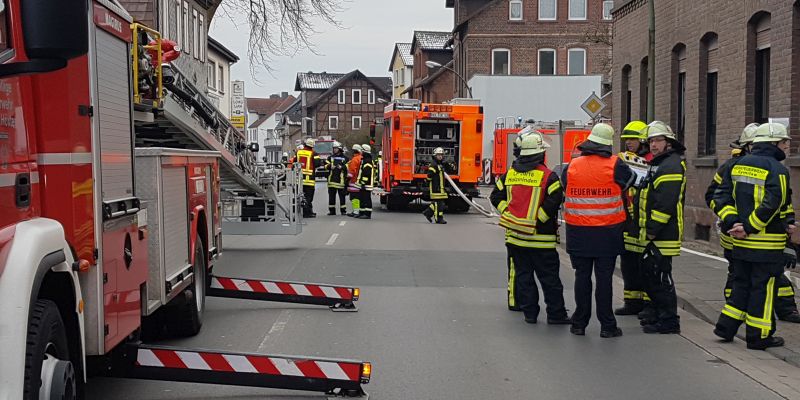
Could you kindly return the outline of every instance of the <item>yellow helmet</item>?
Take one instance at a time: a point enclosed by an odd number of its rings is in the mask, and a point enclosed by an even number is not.
[[[632,121],[625,126],[622,133],[620,137],[623,139],[638,139],[642,141],[647,141],[647,124],[641,121],[636,120]]]
[[[759,126],[755,133],[755,137],[753,139],[752,143],[775,142],[779,142],[783,140],[791,140],[786,128],[783,124],[770,122]]]
[[[588,135],[588,140],[598,144],[612,146],[613,144],[614,129],[611,125],[604,123],[598,123],[593,127],[589,136]]]

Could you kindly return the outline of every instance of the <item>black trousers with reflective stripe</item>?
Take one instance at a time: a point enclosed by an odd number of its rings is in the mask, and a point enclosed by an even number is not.
[[[784,271],[784,262],[766,263],[758,263],[736,259],[732,259],[734,270],[734,276],[731,294],[726,303],[716,325],[717,331],[725,337],[733,338],[743,322],[747,323],[746,334],[746,340],[750,343],[757,343],[773,335],[775,331],[775,322],[773,305],[776,292],[775,288],[777,279]],[[729,314],[737,315],[736,319]]]
[[[514,262],[515,270],[514,294],[526,318],[536,319],[540,311],[539,300],[539,291],[535,278],[539,280],[542,288],[548,318],[566,318],[567,314],[564,303],[563,292],[563,285],[559,276],[560,264],[558,252],[554,249],[540,249],[526,248],[506,243],[507,248]]]
[[[507,279],[507,296],[508,308],[513,311],[520,311],[519,302],[516,298],[514,290],[515,278],[516,273],[514,264],[513,259],[511,255],[511,251],[507,247],[507,268],[508,272]]]
[[[360,204],[360,212],[365,215],[370,216],[372,212],[372,191],[367,190],[364,188],[362,188],[359,194]]]
[[[431,200],[429,207],[424,210],[423,214],[428,216],[432,218],[437,221],[440,221],[444,219],[444,211],[446,204],[445,200]]]
[[[304,214],[307,215],[313,213],[313,203],[315,192],[315,186],[303,185],[303,192],[304,196],[303,209]]]
[[[677,297],[672,276],[672,257],[663,255],[660,261],[654,268],[649,268],[642,266],[641,271],[644,283],[644,289],[651,300],[650,304],[656,310],[659,324],[666,328],[670,328],[679,326],[679,317],[677,311]]]
[[[575,293],[576,309],[572,316],[572,322],[574,326],[585,328],[590,321],[592,308],[592,273],[594,273],[597,287],[594,292],[597,309],[597,317],[601,325],[601,330],[610,331],[617,327],[616,320],[612,308],[612,279],[616,261],[616,257],[607,257],[593,258],[570,256],[572,265],[575,270],[575,283],[574,287]]]
[[[346,196],[347,192],[345,188],[334,188],[328,187],[328,199],[329,209],[331,212],[335,212],[336,206],[336,199],[338,195],[341,212],[343,216],[346,212]]]
[[[640,260],[641,254],[626,250],[620,258],[620,263],[624,286],[624,301],[626,304],[639,305],[643,305],[644,301],[643,297],[644,293],[644,284],[641,272]]]
[[[775,288],[774,309],[776,314],[779,318],[783,318],[798,311],[796,301],[794,295],[794,287],[789,278],[782,274],[776,278]],[[730,250],[725,250],[725,258],[729,261],[728,272],[724,292],[724,296],[727,300],[730,296],[732,291],[734,279],[734,273],[733,264],[731,260],[732,255]]]

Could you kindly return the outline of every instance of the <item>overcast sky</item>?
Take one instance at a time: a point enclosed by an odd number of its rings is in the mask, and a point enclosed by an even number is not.
[[[390,76],[389,69],[394,42],[411,42],[413,30],[452,30],[452,9],[445,8],[445,0],[351,0],[345,3],[346,8],[338,17],[345,29],[340,30],[329,25],[316,28],[320,33],[313,38],[318,55],[306,50],[293,57],[275,57],[272,74],[262,71],[257,75],[260,85],[251,77],[247,55],[247,42],[249,31],[243,15],[234,16],[235,22],[220,13],[215,16],[209,34],[239,56],[241,60],[232,67],[232,79],[246,81],[246,97],[265,97],[285,90],[294,95],[294,83],[297,72],[330,72],[345,73],[358,69],[369,76]]]

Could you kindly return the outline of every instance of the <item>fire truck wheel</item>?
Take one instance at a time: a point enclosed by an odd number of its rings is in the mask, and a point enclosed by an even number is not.
[[[207,273],[205,254],[199,234],[196,238],[195,254],[194,257],[195,263],[193,271],[194,279],[193,285],[184,292],[185,301],[179,303],[180,305],[176,307],[173,314],[174,318],[169,318],[170,323],[169,330],[179,336],[193,336],[199,334],[203,321],[203,314],[205,306]]]
[[[31,316],[28,326],[25,369],[24,396],[25,400],[49,399],[53,398],[62,399],[77,399],[77,384],[73,364],[70,360],[65,326],[61,318],[58,308],[52,300],[37,300],[31,311]]]
[[[386,195],[386,209],[390,211],[399,211],[407,207],[410,200],[404,196],[396,195]]]

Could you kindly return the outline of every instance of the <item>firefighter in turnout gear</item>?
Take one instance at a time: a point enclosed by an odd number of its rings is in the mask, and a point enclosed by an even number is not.
[[[444,149],[438,146],[433,152],[433,160],[431,164],[428,168],[426,180],[429,182],[429,191],[431,203],[429,207],[424,210],[423,213],[427,220],[432,223],[442,224],[446,224],[444,217],[444,210],[448,196],[445,189],[446,185],[444,174],[454,172],[455,168],[449,163],[444,163]]]
[[[562,175],[565,197],[563,216],[566,223],[567,244],[566,249],[575,272],[575,295],[576,309],[572,317],[571,333],[585,336],[585,330],[590,321],[592,306],[592,276],[593,270],[596,278],[596,289],[595,294],[598,319],[601,325],[600,337],[607,338],[622,336],[622,330],[617,326],[612,307],[612,279],[617,257],[624,252],[623,234],[627,218],[625,191],[633,181],[634,175],[628,166],[612,152],[614,130],[609,124],[599,123],[593,127],[587,141],[577,146],[582,155],[572,160]]]
[[[685,171],[686,167],[683,157],[685,147],[679,142],[669,126],[659,121],[653,121],[647,128],[648,140],[653,157],[646,177],[634,200],[634,217],[638,222],[636,229],[630,233],[644,246],[641,258],[641,275],[643,279],[645,292],[649,295],[654,312],[652,317],[641,320],[644,333],[680,333],[679,317],[677,313],[677,298],[672,277],[672,257],[679,256],[683,237],[684,221],[683,212],[686,181]]]
[[[519,302],[514,294],[513,285],[515,273],[513,259],[512,261],[511,252],[507,249],[507,283],[507,291],[508,307],[510,311],[520,311]],[[518,135],[513,142],[513,155],[515,159],[519,158],[521,149],[520,148],[522,136]]]
[[[348,216],[353,217],[357,217],[359,214],[360,200],[360,189],[357,184],[358,175],[360,173],[362,157],[362,148],[360,144],[354,144],[352,147],[352,156],[350,160],[347,164],[347,168],[348,184],[347,189],[351,201],[352,211]]]
[[[786,257],[787,233],[796,230],[793,215],[788,214],[791,193],[788,169],[781,164],[789,150],[790,138],[785,127],[776,123],[767,123],[758,127],[749,155],[742,156],[723,178],[713,197],[714,207],[721,221],[721,229],[731,236],[733,244],[731,255],[734,268],[734,280],[731,294],[723,308],[713,333],[726,341],[731,341],[742,323],[746,323],[746,339],[748,348],[761,350],[784,345],[783,338],[773,336],[775,329],[774,311],[773,306],[776,282],[787,264],[791,266],[796,263],[796,254]]]
[[[501,213],[500,225],[506,228],[506,245],[513,263],[513,273],[509,300],[516,299],[524,315],[524,320],[529,323],[536,323],[540,311],[538,290],[534,275],[542,286],[546,305],[547,319],[548,324],[570,324],[563,298],[563,286],[559,276],[559,258],[557,250],[557,214],[564,195],[558,177],[544,165],[544,154],[548,146],[539,132],[526,133],[527,128],[521,131],[520,157],[514,162],[508,172],[498,179],[490,197],[493,205]]]
[[[348,160],[343,151],[342,144],[336,141],[333,143],[333,152],[326,162],[325,168],[328,173],[327,183],[328,188],[329,211],[328,215],[336,215],[336,199],[338,195],[341,215],[347,215],[346,199],[346,186],[348,182],[347,164]]]
[[[371,219],[372,209],[372,198],[371,198],[375,183],[375,172],[371,152],[371,147],[365,144],[361,146],[363,150],[362,156],[361,165],[357,179],[357,183],[359,187],[359,214],[357,218],[362,219]]]
[[[314,140],[309,138],[305,140],[305,144],[302,149],[298,149],[297,154],[297,161],[301,164],[303,179],[303,192],[304,196],[303,205],[303,218],[313,218],[317,216],[313,211],[313,203],[316,183],[315,180],[315,169],[320,166],[320,158],[313,150],[314,144]]]
[[[732,151],[732,158],[719,167],[712,181],[707,190],[705,197],[707,205],[716,213],[715,204],[712,199],[717,189],[722,183],[722,177],[728,175],[730,171],[742,157],[750,152],[750,147],[759,124],[752,123],[745,128],[737,141],[731,143]],[[779,320],[795,323],[800,323],[800,319],[794,295],[794,288],[790,280],[783,274],[778,277],[776,284],[776,294],[774,307]],[[729,264],[727,277],[724,292],[724,298],[729,299],[731,292],[734,278],[732,256],[733,242],[731,236],[722,230],[718,232],[721,246],[724,250],[724,255]],[[789,219],[794,218],[794,212],[790,203],[781,214],[783,218]]]
[[[623,307],[616,309],[614,313],[621,316],[638,314],[644,310],[650,299],[645,292],[641,273],[640,258],[645,246],[629,232],[638,229],[638,220],[633,217],[633,201],[644,178],[647,174],[648,164],[652,158],[647,141],[647,124],[641,121],[633,121],[626,125],[620,137],[624,140],[624,146],[627,151],[619,153],[619,158],[625,162],[635,174],[635,179],[633,185],[627,189],[628,222],[629,226],[624,235],[625,250],[620,258],[620,264],[624,285],[623,297],[624,301]]]

